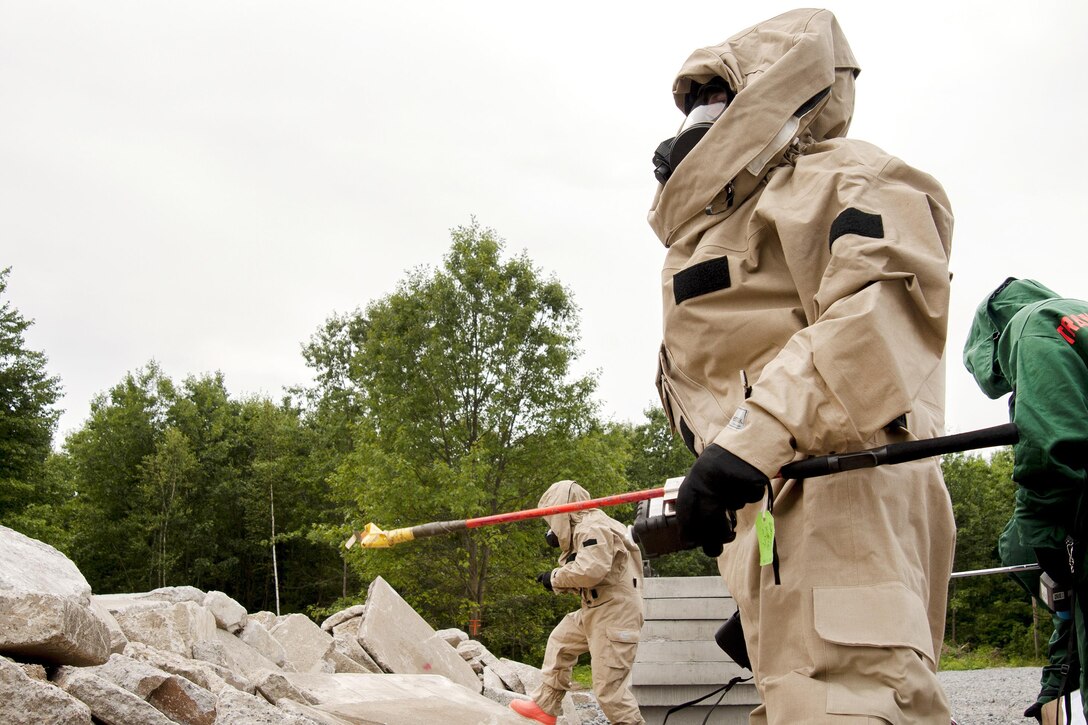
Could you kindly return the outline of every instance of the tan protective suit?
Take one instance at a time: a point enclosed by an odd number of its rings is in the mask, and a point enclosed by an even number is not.
[[[943,434],[943,362],[950,280],[948,270],[952,217],[945,193],[934,179],[867,143],[842,138],[851,120],[857,64],[833,15],[823,10],[796,10],[767,21],[688,58],[675,81],[674,96],[680,108],[691,83],[724,77],[738,95],[656,194],[648,221],[668,249],[663,270],[664,331],[658,385],[669,418],[696,454],[713,441],[774,478],[781,465],[806,457]],[[942,640],[955,534],[950,502],[936,459],[807,480],[772,480],[778,568],[761,566],[752,523],[765,504],[750,504],[739,511],[738,536],[719,559],[719,568],[740,609],[748,649],[763,702],[751,715],[752,723],[949,723],[949,706],[934,674]],[[741,370],[753,386],[746,400]]]
[[[563,696],[570,687],[571,670],[582,653],[589,652],[592,659],[593,690],[604,713],[613,725],[643,724],[639,707],[629,687],[629,675],[635,657],[643,621],[642,584],[642,560],[638,548],[628,540],[625,527],[597,508],[545,517],[550,528],[558,536],[561,550],[560,567],[551,571],[552,586],[556,593],[571,592],[581,595],[581,608],[563,618],[549,636],[543,666],[543,682],[530,696],[546,713],[560,715]],[[589,493],[575,481],[553,483],[540,499],[539,506],[544,507],[591,499]]]

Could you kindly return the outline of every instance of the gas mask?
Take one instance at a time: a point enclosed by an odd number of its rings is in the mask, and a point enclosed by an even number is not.
[[[559,548],[560,544],[558,537],[550,528],[545,535],[545,538],[548,545],[553,548]]]
[[[659,144],[653,156],[654,173],[659,183],[665,184],[678,165],[707,133],[713,124],[724,112],[728,105],[731,93],[727,88],[717,84],[709,84],[699,88],[696,92],[689,111],[677,135]]]

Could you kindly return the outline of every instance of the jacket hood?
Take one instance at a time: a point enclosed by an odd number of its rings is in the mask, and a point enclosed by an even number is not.
[[[963,353],[964,364],[987,396],[994,400],[1012,391],[1011,385],[1002,373],[997,356],[997,343],[1016,315],[1027,306],[1059,297],[1055,292],[1033,280],[1022,280],[1009,277],[979,305],[975,313]]]
[[[736,93],[726,110],[683,161],[675,168],[666,185],[659,187],[648,222],[667,247],[681,228],[709,220],[710,225],[739,206],[794,145],[845,136],[852,117],[854,101],[854,80],[860,69],[834,15],[827,10],[802,9],[790,11],[745,30],[720,44],[695,51],[682,66],[673,85],[673,97],[680,110],[693,83],[705,83],[716,77],[724,78]],[[707,214],[712,205],[714,216]]]
[[[564,480],[552,484],[542,496],[538,504],[539,508],[554,506],[573,502],[586,501],[591,499],[590,493],[574,480]],[[586,512],[578,511],[568,513],[551,515],[544,517],[549,527],[556,535],[560,543],[561,552],[565,554],[573,549],[573,528]]]

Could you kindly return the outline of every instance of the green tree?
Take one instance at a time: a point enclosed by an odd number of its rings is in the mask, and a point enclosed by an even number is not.
[[[27,349],[24,333],[33,324],[4,298],[10,267],[0,270],[0,408],[0,523],[20,530],[34,537],[50,529],[48,507],[63,505],[70,492],[47,475],[46,465],[51,453],[53,434],[59,414],[55,406],[61,394],[60,379],[48,374],[46,368],[47,359],[43,352]]]
[[[997,541],[1013,510],[1015,484],[1011,478],[1013,459],[1011,449],[1004,449],[987,458],[978,455],[952,454],[942,458],[942,469],[952,502],[957,531],[954,567],[956,571],[968,571],[1002,566],[997,551]],[[1030,656],[1032,652],[1032,613],[1029,599],[1010,577],[999,575],[987,575],[952,580],[945,637],[952,646],[995,648],[1012,655]]]
[[[351,327],[362,333],[355,354],[346,359],[367,411],[356,431],[356,447],[335,476],[338,489],[353,505],[357,524],[370,519],[389,529],[434,520],[456,520],[533,507],[548,484],[568,477],[580,480],[595,495],[623,490],[626,450],[622,438],[599,427],[592,395],[597,381],[591,375],[571,379],[571,366],[577,355],[577,311],[567,291],[555,278],[545,280],[525,255],[502,260],[503,240],[474,223],[452,230],[452,244],[440,270],[416,269],[391,295],[371,303]],[[541,645],[557,613],[574,604],[546,594],[533,579],[536,573],[555,564],[543,541],[544,523],[536,521],[420,541],[390,549],[362,551],[351,559],[364,583],[381,574],[435,624],[464,626],[471,618],[485,621],[484,639],[493,647],[511,654]]]

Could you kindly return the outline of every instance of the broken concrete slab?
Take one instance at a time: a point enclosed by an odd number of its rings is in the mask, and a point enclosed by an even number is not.
[[[171,586],[158,588],[146,593],[141,597],[148,599],[166,601],[173,603],[190,602],[195,604],[202,605],[206,596],[205,592],[196,587],[190,586]]]
[[[146,662],[156,668],[185,678],[214,694],[218,694],[222,688],[230,686],[250,694],[254,694],[254,685],[243,676],[217,664],[200,660],[186,658],[176,653],[161,651],[139,642],[128,642],[123,654],[138,660]]]
[[[274,638],[260,621],[249,619],[243,629],[237,635],[240,640],[256,650],[281,668],[286,661],[286,654],[282,644]]]
[[[30,676],[16,663],[0,656],[0,721],[6,725],[38,725],[43,722],[58,725],[91,725],[91,709],[80,701],[49,682]]]
[[[524,694],[528,694],[531,690],[527,689],[521,680],[516,669],[502,660],[498,659],[492,659],[486,667],[492,671],[505,685],[505,689],[510,691]]]
[[[118,653],[123,652],[125,646],[128,642],[128,638],[124,633],[113,614],[100,602],[93,595],[89,607],[90,611],[106,626],[109,637],[111,653]]]
[[[70,598],[84,606],[90,604],[91,588],[83,575],[71,560],[55,548],[7,527],[0,525],[0,593],[43,593]]]
[[[213,615],[218,627],[232,634],[236,634],[245,626],[248,614],[245,608],[235,600],[221,591],[213,590],[206,593],[201,605]]]
[[[304,704],[311,705],[316,703],[317,699],[305,689],[292,684],[282,672],[269,670],[265,670],[255,675],[254,681],[257,692],[261,695],[270,703],[278,705],[281,699],[285,699]]]
[[[578,725],[597,721],[602,712],[594,695],[588,692],[578,692],[570,691],[564,697],[562,703],[562,714],[569,725]]]
[[[217,703],[217,716],[214,725],[236,725],[243,723],[250,725],[313,725],[313,721],[303,716],[285,711],[271,704],[259,697],[228,688],[220,693]]]
[[[327,657],[334,649],[333,637],[322,629],[306,616],[302,614],[292,614],[284,617],[269,633],[282,645],[286,655],[286,660],[299,672],[320,672],[331,673],[335,671],[335,666]]]
[[[15,657],[23,661],[50,664],[93,665],[105,662],[110,654],[110,640],[106,625],[91,612],[90,608],[74,598],[45,593],[6,591],[0,591],[0,653]]]
[[[434,674],[443,675],[478,694],[482,686],[474,671],[449,644],[437,635],[428,623],[410,606],[399,595],[383,578],[378,577],[371,583],[358,635],[360,644],[385,671],[403,674]]]
[[[305,717],[319,725],[382,725],[378,723],[358,719],[346,720],[327,712],[317,710],[312,706],[282,698],[276,706],[285,712]]]
[[[314,708],[353,722],[369,722],[387,725],[417,725],[421,723],[441,723],[445,725],[525,725],[525,720],[509,709],[441,676],[434,675],[366,674],[342,674],[290,673],[285,676],[295,685],[304,688],[319,700]]]
[[[207,610],[188,599],[162,608],[148,609],[135,607],[118,610],[112,613],[129,641],[142,642],[160,650],[174,652],[186,657],[193,657],[193,648],[195,644],[212,641],[217,630],[214,618]]]
[[[358,642],[358,630],[361,623],[361,618],[353,618],[335,626],[333,630],[333,640],[335,650],[357,663],[367,672],[378,674],[384,672],[381,668]]]
[[[539,668],[516,661],[505,658],[499,658],[499,662],[513,670],[523,688],[517,691],[530,694],[539,686],[543,679],[543,673]]]
[[[475,640],[466,640],[459,643],[455,646],[457,652],[464,660],[468,661],[474,659],[479,659],[483,656],[485,649],[481,643]]]
[[[326,618],[320,625],[321,629],[331,633],[336,626],[354,618],[362,616],[365,609],[365,604],[357,604],[344,609]]]
[[[457,628],[448,628],[446,629],[438,630],[435,634],[452,646],[456,648],[460,643],[469,640],[468,634],[462,630]]]
[[[223,630],[215,629],[211,640],[196,643],[193,647],[193,658],[213,663],[249,678],[263,670],[277,670],[281,668],[253,648]]]
[[[270,611],[262,610],[257,612],[248,614],[247,623],[250,621],[259,621],[267,630],[271,630],[277,622],[278,616]]]
[[[109,681],[82,668],[64,666],[59,668],[54,674],[54,683],[87,705],[95,719],[113,725],[173,725],[172,721],[140,697]]]
[[[107,680],[142,698],[173,721],[187,725],[212,725],[215,719],[216,696],[208,690],[183,677],[158,669],[146,662],[119,654],[113,654],[107,663],[86,670]]]
[[[508,706],[513,700],[530,700],[531,698],[526,695],[509,691],[504,689],[497,689],[491,688],[485,685],[482,691],[481,695],[503,706]]]

